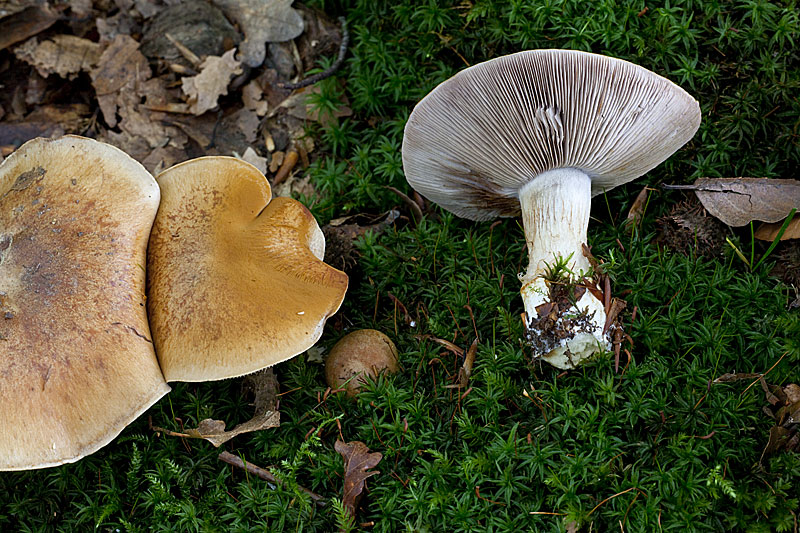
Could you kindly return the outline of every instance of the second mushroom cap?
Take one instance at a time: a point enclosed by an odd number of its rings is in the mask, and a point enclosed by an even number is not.
[[[347,275],[323,263],[324,238],[314,218],[302,204],[289,198],[272,198],[268,181],[255,167],[238,159],[218,156],[198,158],[172,167],[156,177],[162,192],[162,200],[151,234],[148,255],[148,311],[157,353],[166,381],[206,381],[241,376],[281,362],[302,352],[319,339],[325,322],[341,305],[348,283]]]

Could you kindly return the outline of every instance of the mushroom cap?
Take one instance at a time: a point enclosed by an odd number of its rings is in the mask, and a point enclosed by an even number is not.
[[[263,174],[250,164],[231,157],[216,156],[194,159],[167,169],[157,177],[162,193],[162,200],[151,234],[148,255],[148,309],[157,353],[166,381],[209,381],[240,376],[277,364],[306,350],[319,339],[326,319],[338,310],[347,288],[348,279],[345,274],[322,262],[325,238],[311,213],[300,202],[287,198],[271,198],[270,186]]]
[[[408,182],[420,193],[459,216],[475,220],[519,215],[518,189],[546,170],[569,167],[581,170],[591,178],[593,196],[637,178],[664,161],[695,134],[701,119],[699,104],[679,86],[642,67],[614,58],[572,50],[533,50],[500,57],[463,70],[434,89],[413,110],[406,125],[402,149],[403,165]]]
[[[20,470],[53,466],[75,461],[107,444],[128,424],[169,391],[158,366],[148,327],[144,299],[147,238],[159,204],[159,189],[154,179],[139,163],[115,147],[86,138],[68,136],[57,140],[35,139],[24,144],[0,165],[0,429],[0,470]]]
[[[346,335],[335,344],[325,361],[325,369],[326,381],[331,388],[336,389],[345,386],[348,396],[353,396],[360,390],[364,383],[363,377],[368,375],[374,378],[382,371],[393,373],[398,371],[398,352],[394,343],[382,332],[372,329],[363,329],[354,331]]]

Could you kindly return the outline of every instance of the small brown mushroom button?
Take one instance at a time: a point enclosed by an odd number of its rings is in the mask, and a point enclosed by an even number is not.
[[[560,368],[571,368],[602,348],[610,348],[610,332],[603,332],[606,316],[603,304],[588,290],[556,321],[551,332],[539,331],[535,326],[538,310],[547,309],[551,294],[544,276],[548,268],[562,260],[576,282],[590,272],[590,264],[584,253],[592,197],[636,178],[658,165],[694,136],[701,119],[699,104],[679,86],[647,69],[615,58],[571,50],[533,50],[500,57],[463,70],[434,89],[413,110],[406,125],[402,150],[404,172],[411,186],[426,197],[459,216],[474,220],[521,216],[530,260],[520,289],[527,317],[526,336],[535,340],[534,354]]]
[[[373,329],[364,329],[355,331],[346,335],[335,344],[325,361],[325,374],[328,385],[333,389],[346,388],[348,396],[353,396],[360,390],[364,383],[364,376],[376,377],[382,371],[393,373],[398,371],[398,352],[393,342],[385,334]]]
[[[149,232],[159,204],[159,189],[154,179],[140,164],[117,148],[86,138],[68,136],[57,140],[35,139],[23,145],[0,164],[0,470],[20,470],[53,466],[75,461],[107,444],[128,424],[169,391],[156,361],[144,303],[146,249]]]
[[[271,198],[270,186],[263,174],[250,164],[233,157],[200,157],[167,169],[156,178],[162,190],[162,200],[151,234],[148,255],[148,310],[157,354],[167,381],[208,381],[240,376],[277,364],[305,351],[319,339],[326,319],[338,310],[347,289],[348,279],[345,274],[322,262],[325,244],[322,232],[310,212],[300,202],[287,198]]]

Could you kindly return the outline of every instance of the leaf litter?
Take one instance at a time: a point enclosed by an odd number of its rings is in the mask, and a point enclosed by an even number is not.
[[[307,122],[332,120],[351,114],[345,101],[337,114],[320,117],[308,102],[308,96],[319,91],[315,87],[297,94],[281,85],[299,77],[323,56],[335,53],[342,41],[341,28],[319,11],[285,0],[197,2],[182,1],[116,0],[112,10],[87,0],[76,0],[54,7],[30,0],[4,4],[0,10],[0,47],[12,47],[11,62],[0,66],[0,71],[16,73],[5,81],[0,100],[0,159],[33,137],[78,134],[102,140],[125,150],[153,173],[184,160],[203,155],[231,155],[244,158],[262,170],[271,169],[275,152],[298,151],[305,170],[315,157],[313,140],[305,138]],[[290,174],[284,194],[317,195],[311,184]],[[50,106],[49,116],[59,109],[66,110],[57,125],[40,123],[30,112],[44,105]],[[71,82],[69,97],[64,93],[62,78]],[[71,21],[68,27],[54,23],[66,19]],[[76,119],[76,111],[85,113]]]
[[[379,452],[370,452],[368,447],[363,442],[355,441],[347,443],[337,439],[334,446],[335,450],[344,458],[344,481],[342,503],[351,517],[355,517],[359,502],[366,487],[366,480],[370,477],[376,475],[381,472],[372,469],[382,460],[383,455]]]
[[[758,382],[768,404],[762,407],[763,414],[774,422],[767,435],[767,442],[759,460],[759,465],[764,468],[763,461],[770,456],[783,452],[800,452],[800,385],[792,383],[783,386],[775,384],[769,384],[765,378],[769,371],[762,373],[727,373],[715,379],[712,383],[730,383],[742,381],[750,381],[751,383],[746,390]]]
[[[691,185],[664,185],[664,188],[671,189],[693,190],[705,209],[728,226],[742,226],[754,220],[773,223],[786,218],[793,209],[800,209],[800,180],[738,177],[736,178],[699,178]]]
[[[198,439],[203,439],[218,447],[235,437],[242,434],[273,428],[280,427],[280,415],[277,398],[278,382],[271,367],[244,377],[243,388],[251,391],[254,396],[254,416],[249,420],[239,424],[230,430],[226,431],[226,424],[223,420],[205,419],[199,422],[197,427],[179,432],[151,425],[152,430],[169,436]]]

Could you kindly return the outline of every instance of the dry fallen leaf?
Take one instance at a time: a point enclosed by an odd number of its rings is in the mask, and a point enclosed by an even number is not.
[[[762,223],[757,229],[754,234],[754,238],[771,242],[776,238],[784,222],[776,222],[774,223]],[[796,213],[795,215],[788,225],[780,240],[796,239],[800,239],[800,213]]]
[[[45,30],[55,23],[59,18],[59,13],[48,5],[41,5],[19,6],[21,9],[5,10],[12,6],[4,2],[0,2],[0,25],[0,51],[14,44],[25,40]]]
[[[219,96],[227,94],[228,85],[232,77],[242,73],[241,63],[234,58],[237,49],[233,48],[220,57],[214,56],[207,57],[200,66],[202,71],[196,76],[182,78],[182,90],[189,98],[190,112],[196,115],[200,115],[217,106],[217,100]]]
[[[268,102],[263,99],[263,91],[257,80],[252,80],[242,88],[242,99],[246,108],[255,112],[259,117],[265,115],[268,110]]]
[[[649,187],[645,186],[639,193],[631,206],[627,216],[625,224],[629,231],[633,231],[640,223],[643,217],[646,204],[647,204],[648,194],[651,189]]]
[[[288,41],[302,34],[304,27],[303,19],[299,12],[291,7],[294,0],[213,0],[215,4],[221,8],[229,18],[233,19],[244,31],[246,39],[241,43],[240,47],[242,62],[253,68],[259,67],[264,61],[266,54],[265,43]]]
[[[262,174],[266,174],[267,168],[267,159],[258,155],[252,147],[248,147],[244,153],[239,158],[251,164],[257,168]]]
[[[367,446],[358,440],[347,443],[337,440],[333,448],[343,457],[345,470],[342,503],[352,517],[355,517],[356,509],[362,493],[366,487],[366,479],[380,472],[375,470],[369,471],[382,460],[382,454],[378,452],[370,452]]]
[[[82,18],[90,16],[92,11],[92,0],[69,0],[69,4],[71,13],[75,16]]]
[[[173,42],[177,41],[199,57],[222,55],[230,45],[225,46],[226,41],[236,45],[239,41],[239,35],[220,9],[204,1],[185,0],[178,2],[168,2],[170,5],[147,22],[143,29],[141,41],[141,52],[151,58],[160,58],[169,63],[180,63],[187,67],[191,64],[183,56]]]
[[[337,118],[352,116],[352,112],[347,98],[344,94],[335,111],[326,110],[321,113],[319,107],[312,104],[309,97],[314,94],[318,94],[322,91],[319,85],[314,85],[309,87],[295,91],[281,103],[279,107],[285,107],[289,115],[302,120],[311,120],[316,121],[323,125],[328,125]]]
[[[197,438],[206,440],[216,447],[220,446],[224,443],[238,435],[280,426],[280,413],[273,411],[268,411],[256,415],[251,419],[236,426],[231,431],[225,431],[226,423],[220,420],[206,419],[201,421],[196,429],[190,429],[183,432],[177,432],[154,426],[151,428],[155,431],[171,436],[187,438]]]
[[[63,78],[72,79],[81,71],[89,71],[99,60],[102,46],[89,40],[70,35],[57,35],[40,43],[35,36],[14,49],[15,55],[20,59],[34,66],[41,76],[45,78],[49,75],[54,73]]]
[[[787,179],[753,178],[743,178],[698,178],[693,185],[666,186],[666,188],[694,190],[698,198],[708,212],[729,226],[742,226],[754,220],[773,223],[785,219],[793,208],[800,210],[800,181]]]
[[[721,376],[715,379],[712,383],[724,383],[737,381],[744,380],[749,380],[761,378],[763,374],[757,373],[726,373]]]
[[[188,158],[184,148],[188,140],[186,134],[178,128],[167,124],[164,113],[158,112],[178,96],[171,95],[167,88],[168,77],[153,78],[147,59],[139,50],[139,43],[129,36],[120,34],[108,46],[101,56],[96,69],[91,72],[92,82],[96,92],[99,105],[106,123],[111,128],[119,127],[120,131],[102,130],[98,135],[98,139],[116,146],[125,151],[140,162],[151,172],[171,166]]]
[[[91,72],[92,83],[98,98],[98,102],[106,122],[111,128],[117,125],[116,111],[118,94],[123,87],[129,91],[135,88],[137,82],[147,80],[152,76],[147,60],[139,51],[139,43],[127,35],[118,35],[102,54],[97,64],[97,68]]]

